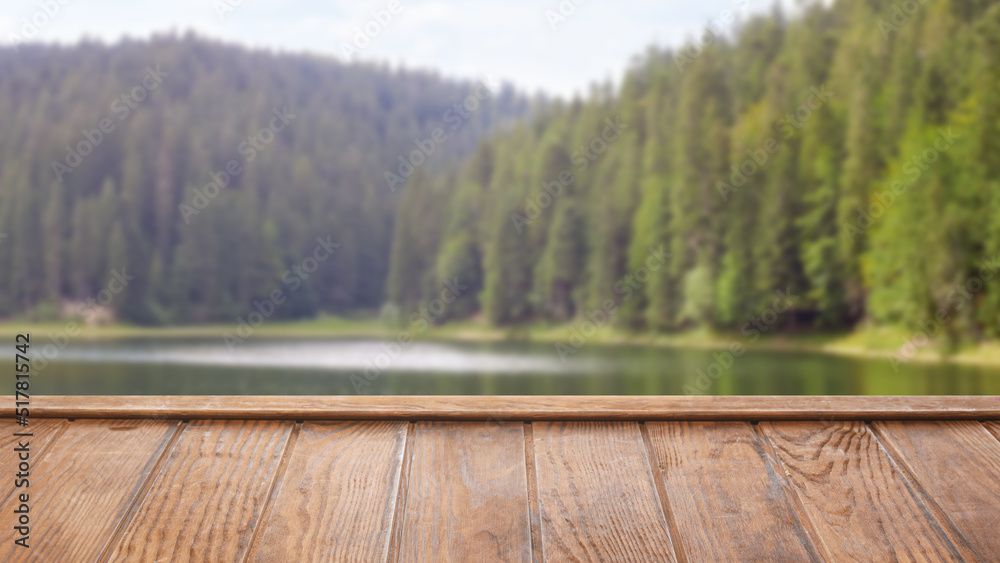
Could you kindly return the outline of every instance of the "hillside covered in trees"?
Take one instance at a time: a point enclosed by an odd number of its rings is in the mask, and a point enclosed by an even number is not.
[[[781,328],[849,329],[866,322],[933,328],[957,339],[1000,335],[1000,261],[1000,4],[984,1],[931,0],[907,2],[840,0],[786,14],[777,10],[742,21],[714,21],[706,35],[678,50],[651,49],[635,59],[618,87],[596,86],[582,99],[531,102],[508,87],[442,79],[434,74],[249,50],[186,36],[67,47],[28,45],[0,51],[0,298],[0,317],[47,318],[64,306],[96,297],[124,274],[135,277],[109,303],[121,320],[142,323],[230,322],[281,289],[285,298],[273,315],[281,319],[388,309],[406,315],[446,293],[458,295],[432,315],[439,322],[482,315],[492,325],[569,321],[614,306],[613,323],[635,330],[670,331],[701,327],[740,331],[782,296],[790,308],[773,321]]]
[[[1000,266],[1000,4],[986,1],[934,0],[908,2],[837,0],[828,6],[815,5],[790,18],[776,11],[737,24],[732,34],[708,36],[677,51],[651,50],[634,62],[619,91],[596,88],[587,99],[558,103],[544,114],[482,142],[473,156],[438,177],[411,184],[400,202],[387,297],[404,310],[429,302],[452,279],[468,287],[440,318],[459,317],[481,311],[491,323],[506,324],[537,320],[565,321],[616,303],[615,322],[638,329],[673,330],[702,326],[738,329],[773,305],[776,291],[789,295],[792,307],[778,322],[782,327],[850,328],[864,322],[943,326],[952,338],[999,334],[1000,281],[989,281]]]
[[[57,315],[61,303],[100,299],[102,289],[128,288],[105,299],[122,320],[144,323],[229,321],[252,310],[253,302],[282,289],[286,299],[274,314],[279,319],[379,308],[383,300],[396,203],[403,184],[387,185],[386,172],[397,174],[401,164],[436,127],[447,135],[411,174],[431,174],[457,156],[471,153],[479,138],[505,120],[523,116],[530,104],[507,87],[444,80],[433,74],[338,62],[328,59],[250,51],[187,36],[64,47],[32,45],[0,49],[0,234],[0,317]],[[335,249],[321,267],[304,261],[314,255],[320,239]],[[478,91],[474,112],[455,108]]]

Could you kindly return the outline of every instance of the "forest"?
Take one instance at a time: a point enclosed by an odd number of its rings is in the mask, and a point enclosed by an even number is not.
[[[743,330],[770,308],[777,294],[795,297],[781,319],[766,319],[784,330],[850,330],[868,324],[920,327],[951,342],[997,336],[1000,329],[1000,288],[990,281],[1000,266],[1000,6],[992,2],[931,0],[904,2],[839,0],[828,6],[814,4],[791,16],[779,10],[738,23],[730,35],[711,29],[678,51],[652,49],[634,61],[618,90],[596,86],[587,98],[555,102],[546,111],[482,141],[473,155],[436,177],[416,182],[401,196],[387,288],[389,301],[407,311],[434,296],[447,280],[458,279],[471,287],[440,316],[444,319],[481,313],[489,323],[563,322],[613,308],[615,325],[637,330],[674,331],[699,328]],[[661,268],[646,267],[656,253],[666,254]]]
[[[439,126],[448,133],[440,147],[413,174],[429,174],[473,150],[478,138],[505,121],[526,115],[530,102],[503,85],[446,80],[434,74],[372,65],[338,63],[335,59],[254,51],[186,35],[115,44],[84,43],[71,47],[23,45],[17,50],[0,48],[0,108],[4,133],[0,139],[0,241],[0,316],[21,316],[42,320],[63,314],[66,303],[107,305],[121,321],[145,324],[228,322],[252,309],[253,302],[281,289],[287,296],[274,318],[300,318],[324,311],[338,314],[377,309],[382,304],[398,193],[387,186],[384,175],[416,147],[413,142]],[[301,275],[292,270],[313,253],[319,239],[337,245],[329,260]],[[476,111],[465,113],[455,128],[454,111],[479,88]],[[130,280],[126,290],[112,294],[105,290],[116,277]]]
[[[403,317],[433,302],[447,288],[462,287],[433,320],[482,319],[493,326],[569,322],[613,305],[613,324],[639,331],[738,330],[784,295],[790,303],[776,323],[781,330],[850,330],[866,324],[929,325],[956,341],[1000,336],[1000,291],[991,280],[1000,264],[1000,3],[977,0],[840,0],[758,15],[704,33],[679,49],[651,48],[634,58],[619,84],[597,84],[576,99],[529,97],[508,86],[445,79],[431,73],[238,48],[189,36],[68,47],[30,46],[0,51],[0,233],[0,316],[58,316],[62,304],[94,297],[124,270],[135,279],[108,303],[120,320],[144,324],[230,322],[279,289],[288,297],[274,313],[278,318],[387,313]]]

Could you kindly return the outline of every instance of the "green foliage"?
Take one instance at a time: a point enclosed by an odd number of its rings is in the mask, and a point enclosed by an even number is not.
[[[588,98],[551,106],[526,125],[493,136],[489,154],[474,165],[492,170],[475,217],[482,226],[472,244],[467,230],[448,231],[432,252],[439,264],[466,263],[472,247],[484,250],[482,306],[488,320],[499,325],[535,319],[565,320],[612,298],[620,303],[615,322],[634,328],[664,331],[696,326],[736,329],[771,306],[777,289],[797,296],[779,325],[841,329],[870,320],[916,326],[943,310],[948,316],[944,331],[952,338],[1000,333],[1000,290],[993,280],[960,306],[954,303],[954,289],[976,275],[983,261],[1000,253],[1000,7],[996,3],[929,0],[901,21],[891,0],[841,0],[804,5],[790,21],[779,10],[743,22],[733,37],[705,46],[679,64],[671,50],[650,49],[626,74],[618,93],[596,86]],[[573,182],[518,230],[511,226],[511,213],[524,214],[541,192],[540,184],[569,165]],[[666,264],[628,294],[616,283],[641,270],[651,249],[662,245],[670,255]],[[425,232],[468,211],[450,204],[447,217],[402,207],[400,219]],[[621,137],[595,153],[606,119],[628,124]],[[959,136],[948,148],[936,147],[943,128]],[[428,183],[446,185],[445,176]]]
[[[475,84],[444,80],[432,74],[241,49],[189,37],[159,37],[147,42],[125,41],[110,48],[88,42],[72,48],[32,45],[0,49],[0,111],[5,118],[0,145],[0,232],[10,236],[0,243],[0,315],[26,314],[39,303],[96,298],[115,269],[136,277],[109,303],[121,319],[146,323],[231,321],[256,309],[254,304],[280,289],[288,299],[272,313],[277,318],[377,309],[386,298],[391,248],[400,194],[422,193],[419,179],[474,151],[478,140],[498,124],[527,112],[527,102],[504,86],[453,129],[447,113],[473,91]],[[384,176],[417,148],[414,139],[427,139],[440,127],[448,136],[405,183],[390,189]],[[408,254],[418,264],[434,264],[435,237],[418,234],[406,222],[396,245],[415,244]],[[285,273],[313,255],[317,237],[341,244],[309,277]],[[388,289],[394,300],[409,298],[400,287],[414,285],[418,302],[422,280],[398,270]],[[164,72],[160,84],[125,104],[121,98],[141,89],[148,67]],[[217,194],[205,187],[232,162],[240,167]],[[295,116],[279,131],[258,135],[284,109]],[[79,160],[66,154],[79,149]]]
[[[505,89],[453,129],[444,116],[472,87],[423,74],[245,51],[188,38],[73,48],[22,46],[20,53],[0,49],[0,115],[6,116],[0,149],[0,264],[0,315],[50,314],[61,301],[92,298],[107,285],[114,269],[137,276],[110,304],[122,319],[149,323],[231,321],[279,288],[287,295],[278,318],[383,309],[397,323],[450,288],[461,288],[434,321],[481,315],[492,324],[569,320],[612,300],[620,305],[613,322],[634,329],[669,331],[692,327],[738,329],[772,305],[776,289],[798,296],[778,324],[840,329],[866,322],[919,326],[937,317],[950,341],[1000,334],[1000,276],[962,298],[955,295],[1000,255],[1000,4],[927,0],[902,21],[891,0],[837,0],[803,5],[791,19],[776,9],[741,23],[733,35],[687,53],[680,65],[674,51],[651,49],[632,64],[618,88],[594,86],[586,98],[533,104]],[[122,120],[108,104],[137,85],[151,60],[171,74]],[[53,166],[106,116],[116,128],[60,181]],[[385,181],[439,126],[448,140],[398,185]],[[285,106],[298,117],[250,158],[239,147]],[[243,169],[190,218],[181,212],[232,159]],[[317,237],[341,244],[313,273],[295,272],[317,247]],[[644,272],[653,248],[668,253],[664,266]]]

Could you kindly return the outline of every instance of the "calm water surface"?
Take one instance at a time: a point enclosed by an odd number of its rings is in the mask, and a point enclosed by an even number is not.
[[[800,352],[749,351],[720,371],[715,350],[588,345],[563,361],[551,343],[459,343],[417,342],[402,350],[375,340],[264,340],[248,342],[232,352],[221,342],[147,339],[72,343],[45,366],[36,360],[32,388],[38,394],[459,394],[621,394],[626,395],[699,393],[724,395],[899,394],[1000,394],[1000,369],[943,364],[904,364],[896,372],[887,359],[859,359]],[[721,374],[716,378],[708,377],[708,372]],[[33,347],[37,359],[42,351]]]

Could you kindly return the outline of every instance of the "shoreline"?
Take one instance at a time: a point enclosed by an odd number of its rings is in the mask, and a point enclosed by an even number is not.
[[[816,353],[864,359],[890,359],[907,340],[906,333],[898,329],[883,327],[847,333],[817,333],[765,335],[752,344],[741,334],[698,331],[670,334],[632,332],[601,326],[584,340],[583,346],[631,346],[661,348],[691,348],[722,351],[735,343],[745,346],[747,350]],[[402,332],[419,341],[470,342],[518,342],[548,344],[569,344],[571,337],[580,335],[579,324],[563,325],[535,325],[497,328],[470,322],[448,324],[419,331],[410,326],[393,328],[374,320],[357,320],[326,317],[311,320],[264,324],[254,330],[246,339],[321,338],[348,338],[397,339]],[[73,321],[33,322],[1,321],[0,338],[12,338],[19,333],[28,333],[40,338],[40,345],[73,340],[98,341],[157,338],[172,339],[215,339],[224,344],[224,334],[235,334],[236,326],[219,324],[160,326],[151,327],[119,324],[81,326]],[[903,363],[959,364],[987,367],[1000,367],[1000,341],[988,341],[944,356],[933,341]]]

